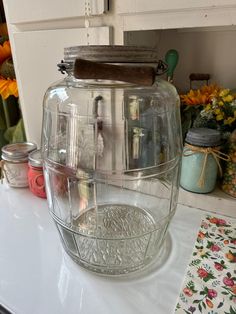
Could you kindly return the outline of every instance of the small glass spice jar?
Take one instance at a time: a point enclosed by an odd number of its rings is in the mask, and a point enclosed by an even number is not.
[[[181,187],[189,191],[199,193],[208,193],[214,190],[216,183],[218,170],[219,168],[221,172],[221,168],[219,159],[225,159],[226,155],[220,152],[221,136],[220,132],[216,130],[205,128],[194,128],[189,130],[187,134],[183,151],[181,176],[180,183]]]
[[[28,165],[29,165],[28,176],[29,187],[32,193],[37,196],[42,198],[46,198],[45,184],[44,180],[43,169],[43,162],[41,154],[41,150],[36,150],[29,154],[29,158]]]
[[[28,187],[28,157],[29,153],[33,151],[37,148],[36,144],[29,142],[24,142],[20,143],[16,143],[7,145],[2,148],[2,160],[1,162],[2,174],[10,187]]]
[[[236,130],[234,130],[230,137],[229,141],[228,152],[230,159],[225,165],[224,173],[222,183],[222,190],[226,193],[234,197],[236,197]]]

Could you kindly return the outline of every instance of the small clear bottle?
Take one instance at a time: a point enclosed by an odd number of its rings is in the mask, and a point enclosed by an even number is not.
[[[31,153],[30,152],[28,164],[29,165],[28,176],[29,187],[32,193],[37,196],[42,198],[46,198],[45,184],[44,180],[43,169],[43,162],[41,154],[41,150],[36,150]]]
[[[180,183],[181,187],[189,191],[197,193],[208,193],[214,190],[216,183],[219,164],[219,153],[221,141],[221,136],[219,131],[211,129],[205,128],[194,128],[189,130],[187,134],[183,151],[182,162],[181,176]]]
[[[37,148],[36,144],[29,142],[24,142],[20,143],[16,143],[7,145],[2,148],[2,160],[1,162],[2,174],[10,187],[28,187],[28,157],[29,153],[33,151]]]

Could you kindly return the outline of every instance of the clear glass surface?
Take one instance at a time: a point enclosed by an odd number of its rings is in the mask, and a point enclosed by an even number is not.
[[[69,76],[64,80],[49,88],[44,98],[44,115],[42,141],[42,146],[47,193],[50,211],[55,221],[66,251],[76,262],[90,270],[104,274],[117,275],[128,273],[144,267],[156,258],[163,243],[169,223],[175,212],[177,201],[179,182],[179,163],[182,149],[179,109],[179,99],[174,86],[159,78],[152,87],[136,87],[122,83],[106,81],[81,81]]]

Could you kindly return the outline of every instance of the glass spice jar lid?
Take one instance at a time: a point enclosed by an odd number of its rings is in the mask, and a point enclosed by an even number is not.
[[[193,145],[207,147],[214,147],[218,146],[222,144],[221,137],[221,135],[219,131],[214,129],[204,128],[190,128],[188,132],[185,139],[186,143]]]
[[[33,166],[34,167],[42,167],[43,165],[43,161],[41,151],[42,150],[38,149],[30,153],[28,158],[29,160],[29,165]]]
[[[9,144],[2,147],[2,159],[8,161],[17,162],[26,161],[28,158],[29,153],[37,149],[37,145],[35,143],[29,142],[21,142],[19,143]]]

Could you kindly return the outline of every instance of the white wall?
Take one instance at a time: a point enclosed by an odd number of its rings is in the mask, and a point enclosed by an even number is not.
[[[212,77],[211,82],[215,82],[222,86],[229,88],[236,88],[236,27],[213,27],[211,28],[203,28],[172,30],[163,30],[135,32],[127,32],[125,38],[126,43],[143,45],[153,47],[159,51],[160,58],[163,59],[167,50],[172,49],[177,49],[179,53],[179,62],[174,75],[174,81],[179,91],[185,91],[189,89],[189,73],[209,73]]]

